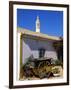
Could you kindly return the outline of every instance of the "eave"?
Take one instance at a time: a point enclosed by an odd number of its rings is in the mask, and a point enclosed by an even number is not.
[[[54,36],[49,36],[49,35],[38,32],[34,32],[30,30],[22,28],[17,27],[19,28],[17,28],[18,33],[20,33],[25,36],[29,36],[34,38],[35,40],[35,38],[42,39],[46,40],[46,39],[55,41],[59,41],[62,40],[58,37]]]

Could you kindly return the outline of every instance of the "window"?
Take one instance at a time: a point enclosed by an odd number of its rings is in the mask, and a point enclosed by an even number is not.
[[[44,48],[40,48],[39,51],[39,58],[44,57],[45,53],[45,49]]]

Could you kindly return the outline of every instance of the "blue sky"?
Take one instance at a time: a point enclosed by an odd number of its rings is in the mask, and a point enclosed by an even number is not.
[[[56,11],[42,10],[35,10],[31,9],[33,10],[29,9],[17,9],[17,27],[20,27],[28,29],[34,31],[36,30],[36,26],[35,21],[36,21],[36,17],[39,16],[40,20],[40,32],[43,33],[54,36],[63,36],[63,11]]]

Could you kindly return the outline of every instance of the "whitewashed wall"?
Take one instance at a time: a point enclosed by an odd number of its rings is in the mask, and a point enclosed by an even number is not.
[[[23,48],[22,53],[22,55],[23,53],[22,58],[24,64],[27,60],[27,58],[31,56],[32,54],[34,58],[38,58],[39,57],[39,53],[38,49],[41,48],[45,48],[46,52],[45,50],[45,57],[49,57],[55,59],[57,59],[57,54],[52,44],[54,42],[49,40],[45,41],[41,40],[36,40],[27,38],[23,38],[22,44]]]

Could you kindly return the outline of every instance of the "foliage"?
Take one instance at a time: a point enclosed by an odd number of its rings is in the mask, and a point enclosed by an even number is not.
[[[56,59],[58,60],[52,60],[52,64],[55,65],[59,65],[63,66],[63,64],[62,60]]]
[[[62,65],[63,64],[61,60],[55,60],[55,65]]]
[[[51,71],[56,74],[57,73],[59,73],[59,68],[55,68]]]
[[[34,63],[30,61],[34,59],[32,55],[30,57],[26,58],[26,64],[25,62],[22,66],[23,70],[27,69],[31,67],[34,67]]]

